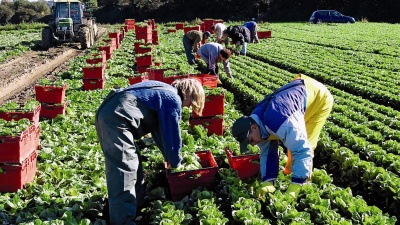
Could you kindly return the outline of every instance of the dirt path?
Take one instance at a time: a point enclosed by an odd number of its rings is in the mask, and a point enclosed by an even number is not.
[[[26,101],[34,96],[34,86],[37,80],[43,77],[50,77],[56,75],[54,73],[68,70],[68,62],[78,55],[85,54],[86,51],[78,49],[80,48],[79,44],[66,44],[59,47],[50,48],[48,51],[30,51],[20,56],[6,61],[0,64],[0,105],[9,100],[15,101],[21,103],[25,103]],[[98,37],[101,37],[107,30],[103,28],[99,28],[99,33]]]
[[[18,97],[19,93],[21,94],[27,88],[31,86],[33,90],[34,84],[37,80],[45,75],[50,73],[67,61],[82,52],[81,50],[65,47],[55,48],[45,51],[34,51],[26,53],[19,57],[0,65],[0,79],[3,83],[0,83],[0,104],[14,96]],[[18,98],[22,99],[12,99],[23,103],[25,100],[30,98],[30,93],[26,93],[27,96]]]

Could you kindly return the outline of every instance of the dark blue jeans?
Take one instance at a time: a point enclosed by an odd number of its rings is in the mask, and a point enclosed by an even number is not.
[[[183,35],[183,44],[185,49],[185,53],[189,64],[191,65],[195,64],[195,58],[193,54],[192,55],[193,47],[193,42],[185,35]]]

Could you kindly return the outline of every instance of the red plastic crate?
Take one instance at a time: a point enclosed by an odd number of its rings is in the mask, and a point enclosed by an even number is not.
[[[206,86],[210,88],[216,88],[218,83],[218,77],[216,75],[202,74],[192,74],[189,76],[197,79],[201,81],[202,85],[202,86]]]
[[[40,113],[40,117],[51,119],[55,118],[58,115],[65,115],[66,108],[68,104],[68,101],[66,101],[62,104],[64,105],[59,105],[42,103],[42,108]]]
[[[146,71],[148,72],[148,76],[149,80],[153,80],[162,81],[164,80],[164,75],[163,77],[164,71],[168,70],[166,69],[152,69],[150,68]]]
[[[17,110],[14,112],[0,112],[0,119],[5,119],[3,120],[9,121],[13,120],[17,121],[23,118],[27,118],[28,120],[32,121],[35,126],[39,126],[39,118],[41,107],[40,103],[33,111],[27,111]]]
[[[118,31],[116,32],[114,32],[108,33],[109,38],[115,38],[116,40],[117,45],[119,42],[120,44],[120,32]]]
[[[176,23],[175,26],[176,30],[183,30],[184,28],[184,23]]]
[[[259,31],[258,30],[257,35],[259,39],[272,38],[271,31]]]
[[[142,76],[137,76],[128,78],[130,85],[131,85],[142,82],[142,81],[146,81],[148,80],[148,76],[146,75],[140,75]]]
[[[5,163],[20,163],[32,153],[36,148],[34,148],[35,144],[36,132],[36,126],[32,124],[29,128],[24,131],[18,136],[0,136],[0,162]]]
[[[86,79],[104,79],[104,68],[102,65],[100,66],[84,67],[82,68],[83,72],[83,78]]]
[[[152,55],[144,55],[146,56],[135,57],[136,61],[138,67],[148,66],[152,65]]]
[[[135,25],[135,19],[125,19],[125,25]]]
[[[99,46],[98,49],[100,51],[105,51],[107,55],[108,54],[111,54],[113,50],[113,49],[110,45],[106,45],[104,46]]]
[[[152,26],[148,24],[147,26],[141,26],[135,25],[135,35],[138,36],[138,34],[144,33],[148,34],[146,33],[150,33],[151,35],[152,31]]]
[[[186,32],[193,30],[201,31],[200,27],[201,26],[198,25],[194,26],[184,27],[184,33],[188,33]]]
[[[241,180],[258,175],[258,174],[260,170],[260,155],[258,154],[253,154],[234,156],[230,150],[225,148],[225,152],[228,158],[229,163],[231,168],[237,171],[238,175]]]
[[[105,85],[105,79],[83,79],[84,87],[83,85],[84,90],[89,90],[104,89]]]
[[[205,100],[204,109],[202,115],[202,117],[207,117],[211,116],[220,115],[224,114],[224,103],[225,95],[223,94],[221,95],[214,95],[206,96]],[[200,117],[193,111],[192,110],[192,115],[195,117]]]
[[[193,128],[193,126],[197,125],[201,125],[206,128],[208,129],[207,135],[213,135],[211,134],[221,135],[219,136],[223,135],[223,118],[213,117],[199,117],[195,118],[190,118],[189,121],[190,127]]]
[[[172,201],[176,201],[181,199],[185,196],[191,193],[192,190],[198,187],[204,187],[208,188],[212,186],[218,171],[218,167],[217,163],[214,158],[211,151],[207,150],[208,151],[202,151],[196,152],[200,159],[201,169],[194,170],[184,171],[173,173],[168,170],[168,165],[169,164],[165,163],[166,176],[169,183]]]
[[[67,84],[65,83],[64,85],[60,87],[54,86],[45,86],[35,85],[35,90],[36,100],[40,102],[51,103],[60,103],[64,101]]]
[[[86,63],[90,64],[94,64],[101,63],[105,66],[106,62],[106,52],[104,51],[100,51],[100,53],[96,53],[89,55],[90,56],[86,59]]]
[[[176,31],[176,29],[167,29],[167,32],[170,33],[175,33]]]
[[[120,41],[115,38],[108,38],[110,39],[105,39],[104,42],[111,46],[114,50],[115,49],[117,44],[117,43]]]
[[[173,76],[165,77],[163,78],[163,82],[168,83],[166,84],[171,84],[176,80],[188,78],[188,75],[175,75],[177,76]]]
[[[150,52],[150,53],[152,52],[152,48],[150,47],[151,48],[145,47],[140,47],[140,46],[136,49],[135,50],[135,54],[142,54]]]
[[[15,192],[24,187],[25,185],[33,180],[35,176],[36,170],[37,153],[36,150],[26,157],[22,163],[18,164],[0,164],[0,168],[1,168],[3,172],[0,172],[0,192]]]

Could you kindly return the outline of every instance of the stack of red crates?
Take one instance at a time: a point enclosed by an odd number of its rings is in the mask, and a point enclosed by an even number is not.
[[[120,37],[120,31],[115,31],[117,32],[112,32],[108,33],[109,38],[111,39],[115,39],[116,49],[120,49],[119,48],[121,42]]]
[[[192,117],[188,120],[191,127],[195,125],[201,125],[208,129],[208,135],[216,134],[217,135],[223,135],[223,126],[224,104],[225,96],[222,92],[220,95],[207,95],[205,99],[204,109],[201,116],[197,115],[193,110],[192,113]],[[195,76],[195,78],[201,80],[202,84],[210,88],[216,88],[218,78],[215,76],[203,74]]]
[[[51,119],[55,118],[58,114],[64,115],[68,103],[65,99],[65,94],[67,86],[66,83],[62,86],[47,86],[35,85],[35,92],[36,100],[40,102],[41,106],[40,117],[44,118]]]
[[[143,39],[145,43],[152,43],[152,27],[151,23],[147,23],[143,25],[135,25],[135,30],[136,40],[141,40]]]
[[[40,134],[39,117],[41,107],[39,104],[38,107],[31,112],[0,112],[0,118],[8,121],[13,120],[18,120],[24,118],[26,118],[32,121],[32,125],[24,131],[18,136],[0,136],[0,192],[15,192],[34,179],[36,171],[37,150],[39,147],[39,138]]]
[[[107,59],[105,51],[100,51],[99,53],[95,53],[90,56],[86,59],[86,63],[92,66],[86,66],[82,68],[83,72],[83,76],[84,90],[88,90],[103,89],[105,85],[105,78],[104,73],[106,65],[106,59]]]

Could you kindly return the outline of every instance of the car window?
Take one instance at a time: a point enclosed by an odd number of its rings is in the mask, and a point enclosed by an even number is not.
[[[339,17],[342,15],[340,13],[336,11],[332,11],[331,14],[331,16]]]
[[[319,15],[322,16],[328,16],[328,12],[326,11],[319,11]]]

